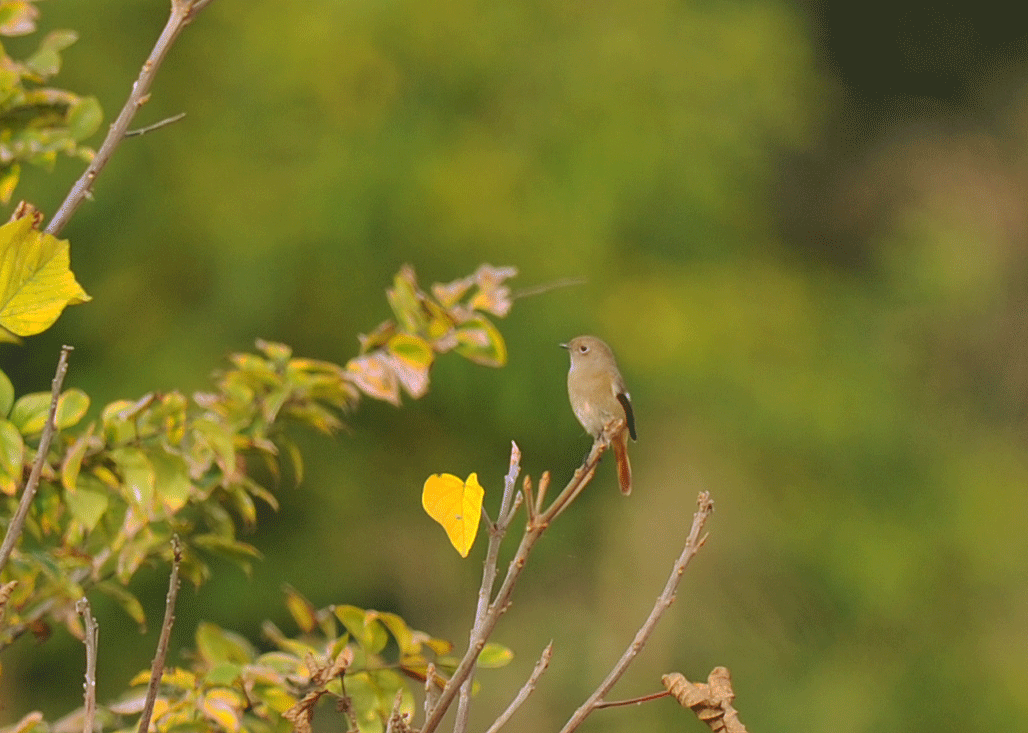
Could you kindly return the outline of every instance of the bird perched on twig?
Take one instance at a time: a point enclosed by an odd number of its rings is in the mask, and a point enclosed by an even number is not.
[[[622,427],[609,437],[616,459],[619,484],[623,495],[630,494],[632,487],[631,468],[627,452],[628,438],[636,439],[634,416],[629,394],[617,366],[615,358],[609,346],[599,338],[585,335],[574,338],[561,346],[570,352],[570,366],[568,374],[568,390],[571,406],[578,420],[587,432],[596,440],[614,421],[622,421]]]

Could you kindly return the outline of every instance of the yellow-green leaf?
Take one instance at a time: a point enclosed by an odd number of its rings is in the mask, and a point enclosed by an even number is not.
[[[5,420],[0,419],[0,491],[12,497],[16,493],[20,485],[24,468],[24,442],[21,434],[13,424]]]
[[[285,600],[287,608],[293,617],[301,631],[305,633],[309,633],[314,630],[317,624],[316,611],[311,603],[301,594],[296,590],[290,586],[286,586],[285,590],[286,598]]]
[[[68,242],[34,230],[30,216],[0,226],[0,326],[16,336],[28,336],[40,333],[52,325],[66,306],[91,300],[71,272]],[[0,333],[0,339],[12,340],[8,335]]]
[[[0,418],[5,418],[13,405],[14,399],[14,387],[7,375],[2,371],[0,371]]]
[[[57,429],[65,429],[73,426],[79,422],[88,410],[90,399],[86,393],[79,389],[69,389],[59,396],[55,419]]]
[[[202,622],[198,625],[195,635],[195,641],[199,655],[205,664],[211,667],[218,663],[227,661],[239,664],[248,664],[255,658],[256,653],[252,645],[244,637],[221,628],[214,624],[207,622]]]
[[[451,474],[436,474],[429,477],[424,484],[422,500],[425,511],[444,528],[450,541],[462,557],[467,557],[476,536],[481,516],[482,502],[485,493],[478,481],[476,473],[471,473],[466,482]]]
[[[93,530],[108,508],[110,493],[100,481],[88,474],[78,477],[77,486],[72,490],[66,490],[64,497],[71,516],[80,523],[88,531]]]
[[[507,361],[507,352],[503,337],[493,324],[484,317],[476,317],[465,322],[456,332],[457,345],[455,351],[472,361],[485,366],[498,367],[504,366]]]
[[[10,414],[10,420],[18,429],[22,435],[29,436],[41,433],[46,422],[51,400],[51,392],[37,392],[23,395],[15,401]]]
[[[392,357],[392,364],[393,370],[404,388],[415,399],[422,397],[427,392],[429,380],[429,370],[435,358],[432,349],[426,341],[420,337],[404,334],[396,334],[389,342],[387,348]]]
[[[66,453],[61,466],[61,482],[66,491],[73,492],[76,488],[82,461],[93,439],[94,423],[83,434],[79,436]]]
[[[202,701],[202,708],[204,715],[223,729],[235,732],[241,729],[243,711],[247,701],[235,690],[224,688],[216,688],[208,692]]]
[[[487,642],[483,648],[478,659],[478,666],[482,668],[497,668],[505,666],[513,660],[513,652],[509,648],[494,642]]]

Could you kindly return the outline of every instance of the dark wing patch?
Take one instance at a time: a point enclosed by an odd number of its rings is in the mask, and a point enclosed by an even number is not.
[[[626,393],[619,393],[615,396],[621,404],[625,412],[627,425],[630,434],[633,440],[637,440],[633,409],[629,397]]]

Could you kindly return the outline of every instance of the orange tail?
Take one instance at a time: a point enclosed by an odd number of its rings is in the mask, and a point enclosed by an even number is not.
[[[627,430],[622,430],[612,439],[612,445],[616,459],[618,479],[622,493],[627,496],[631,493],[632,487],[632,482],[631,467],[628,455],[628,434]]]

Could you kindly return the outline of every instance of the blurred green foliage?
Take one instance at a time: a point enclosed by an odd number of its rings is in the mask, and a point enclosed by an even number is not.
[[[78,39],[76,33],[68,30],[56,30],[46,34],[35,49],[22,60],[12,58],[0,43],[0,184],[0,202],[8,204],[20,177],[22,163],[51,168],[60,152],[84,161],[91,160],[92,150],[80,144],[95,133],[102,119],[102,111],[95,97],[78,95],[69,91],[45,85],[61,69],[62,53]],[[33,0],[1,0],[0,5],[0,37],[24,36],[35,32],[39,11]]]
[[[0,355],[20,394],[46,387],[61,342],[77,346],[69,381],[102,403],[159,390],[198,388],[223,355],[265,336],[322,359],[344,362],[358,350],[352,336],[384,317],[380,294],[404,261],[432,279],[447,279],[484,261],[516,264],[524,287],[580,275],[587,284],[526,298],[504,329],[509,364],[499,372],[449,360],[436,363],[426,400],[402,408],[368,405],[338,442],[302,438],[307,463],[304,489],[286,493],[254,543],[265,557],[249,579],[231,575],[180,601],[179,627],[190,630],[202,619],[249,634],[278,607],[277,586],[290,581],[318,606],[343,602],[395,611],[418,627],[461,639],[472,613],[478,563],[462,567],[418,505],[418,487],[432,472],[479,473],[488,504],[496,499],[511,437],[523,448],[526,471],[569,474],[588,445],[567,406],[560,340],[593,331],[613,345],[633,394],[642,438],[632,452],[638,489],[621,502],[610,468],[541,547],[498,637],[521,654],[483,685],[474,720],[488,721],[529,673],[535,652],[554,638],[554,662],[517,722],[523,730],[552,730],[595,684],[648,610],[684,537],[697,489],[710,489],[717,505],[708,540],[667,619],[616,694],[648,693],[671,668],[700,679],[718,663],[731,668],[742,718],[752,730],[869,731],[1022,729],[1028,722],[1024,575],[1028,574],[1025,338],[1024,94],[1020,83],[1006,83],[985,130],[960,117],[883,132],[878,146],[841,163],[832,182],[801,203],[787,239],[776,229],[781,208],[791,203],[783,162],[845,144],[848,119],[826,128],[838,100],[832,81],[815,63],[804,17],[783,2],[530,2],[507,4],[444,0],[281,3],[217,1],[182,35],[138,124],[186,111],[183,122],[125,143],[68,229],[74,270],[94,301],[65,313],[52,330]],[[95,94],[106,110],[118,109],[163,20],[164,6],[106,0],[103,14],[80,2],[46,5],[46,27],[77,29],[81,41],[66,50],[61,85]],[[77,647],[64,636],[6,663],[0,689],[4,711],[68,709],[55,688],[78,694],[79,668],[55,676],[54,658],[74,658]],[[125,689],[130,673],[149,662],[154,633],[140,639],[118,611],[101,609],[101,692]],[[604,712],[589,722],[593,730],[667,729],[683,723],[676,705]],[[18,194],[52,212],[80,170],[60,159],[48,178],[24,170]],[[165,577],[137,578],[143,605],[161,606]],[[118,648],[123,660],[104,668],[103,644]],[[176,630],[177,649],[194,643]]]

